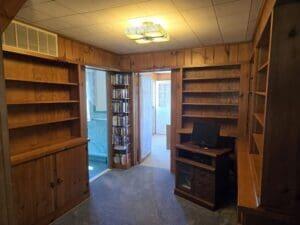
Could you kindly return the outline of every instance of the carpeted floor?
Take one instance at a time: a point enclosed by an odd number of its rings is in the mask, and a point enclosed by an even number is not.
[[[83,203],[53,223],[55,225],[229,225],[236,224],[236,211],[234,206],[228,206],[215,212],[210,211],[206,209],[174,195],[173,193],[174,183],[174,177],[169,171],[165,169],[143,166],[137,166],[126,171],[116,170],[110,171],[91,183],[91,197]]]

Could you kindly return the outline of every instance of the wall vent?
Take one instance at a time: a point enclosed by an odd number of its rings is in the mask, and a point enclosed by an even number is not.
[[[46,55],[58,57],[58,51],[57,34],[52,33],[17,21],[12,21],[6,29],[3,34],[2,40],[3,46],[7,46],[17,48],[21,50],[25,50]]]

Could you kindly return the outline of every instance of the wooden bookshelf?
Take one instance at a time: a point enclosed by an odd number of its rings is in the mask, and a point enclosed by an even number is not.
[[[240,99],[241,65],[237,64],[227,64],[225,65],[214,65],[199,67],[184,67],[181,71],[181,79],[179,80],[180,86],[179,88],[181,95],[178,99],[180,109],[178,115],[179,115],[177,132],[183,141],[188,139],[192,132],[193,123],[200,120],[212,120],[221,125],[220,135],[226,137],[236,137],[238,132]]]
[[[16,217],[17,224],[38,224],[53,221],[62,210],[68,210],[89,196],[87,154],[87,139],[83,130],[84,118],[81,110],[86,110],[82,106],[83,95],[81,75],[82,71],[80,66],[72,63],[61,62],[45,58],[39,58],[6,51],[4,55],[4,71],[7,113],[9,142],[9,151],[11,164],[12,184],[12,194],[14,199],[14,207],[19,213]],[[45,210],[42,205],[52,205],[52,202],[59,202],[55,207]],[[36,210],[41,210],[37,219]],[[41,193],[37,197],[31,192]]]
[[[252,92],[253,93],[251,105],[252,111],[251,109],[252,116],[250,134],[249,158],[252,175],[253,182],[254,184],[256,197],[258,204],[260,204],[261,194],[262,168],[264,149],[265,116],[267,100],[268,91],[269,67],[269,57],[270,41],[271,23],[270,18],[254,51],[253,69]]]
[[[133,114],[133,104],[132,99],[133,95],[132,86],[132,74],[123,72],[115,72],[110,74],[109,84],[110,86],[110,96],[111,100],[110,105],[110,112],[111,136],[110,159],[112,168],[121,169],[128,169],[132,166],[134,161],[133,140],[133,129],[132,122],[134,121]]]

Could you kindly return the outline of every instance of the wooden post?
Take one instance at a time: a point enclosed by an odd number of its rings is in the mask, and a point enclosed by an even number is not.
[[[0,194],[0,224],[2,225],[13,224],[12,218],[13,218],[11,194],[11,182],[10,161],[9,156],[8,135],[7,112],[5,94],[5,85],[3,65],[2,43],[2,39],[0,35],[0,131],[1,129],[0,136]]]

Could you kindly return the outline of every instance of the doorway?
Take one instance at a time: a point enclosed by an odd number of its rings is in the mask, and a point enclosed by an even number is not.
[[[108,167],[108,121],[107,98],[107,72],[95,69],[86,68],[86,85],[87,119],[87,126],[89,142],[88,141],[89,177],[90,181],[94,180],[104,172]]]
[[[169,145],[170,141],[170,128],[169,130],[171,119],[171,71],[160,71],[158,72],[149,72],[140,74],[140,137],[141,160],[143,161],[143,165],[161,168],[170,169],[170,149]]]

